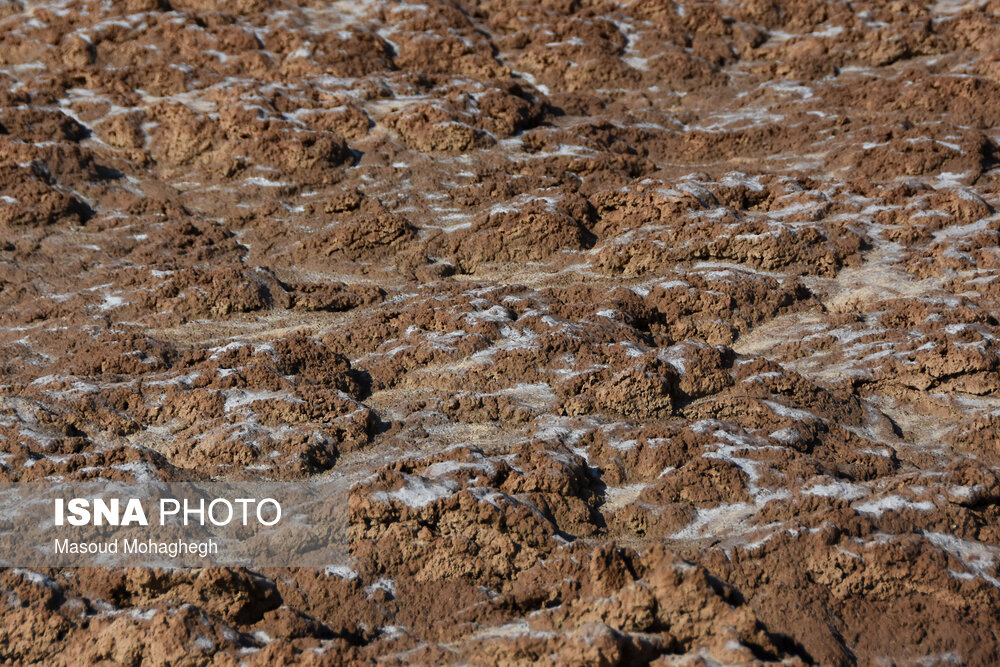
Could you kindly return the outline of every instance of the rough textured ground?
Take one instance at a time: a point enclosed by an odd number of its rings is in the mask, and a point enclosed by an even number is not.
[[[351,569],[157,571],[1,571],[0,661],[59,664],[432,664],[996,664],[1000,656],[1000,164],[1000,2],[468,0],[391,1],[173,0],[3,2],[0,12],[0,481],[155,477],[296,479],[325,474],[351,475]]]

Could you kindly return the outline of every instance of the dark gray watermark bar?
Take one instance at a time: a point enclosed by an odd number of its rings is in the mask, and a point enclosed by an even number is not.
[[[0,484],[0,566],[18,567],[131,566],[162,567],[244,566],[251,567],[282,566],[326,567],[344,564],[347,559],[348,482],[338,477],[291,482],[206,482],[176,483],[156,482],[126,483],[103,480],[88,482],[41,482]]]

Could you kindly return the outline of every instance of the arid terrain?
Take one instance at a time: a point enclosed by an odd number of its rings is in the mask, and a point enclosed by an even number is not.
[[[0,0],[0,482],[163,479],[300,480],[326,475],[350,480],[350,564],[318,568],[95,569],[2,569],[2,664],[249,665],[320,664],[988,665],[1000,662],[1000,88],[1000,1],[605,0],[154,0],[46,2]]]

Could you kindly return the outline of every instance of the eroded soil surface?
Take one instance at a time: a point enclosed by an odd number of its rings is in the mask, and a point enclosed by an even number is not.
[[[0,655],[10,662],[162,664],[516,663],[613,664],[995,664],[1000,658],[1000,235],[1000,2],[468,0],[368,1],[195,0],[3,2],[0,11],[0,482],[60,479],[295,479],[338,474],[357,480],[350,503],[352,565],[324,570],[4,570]]]

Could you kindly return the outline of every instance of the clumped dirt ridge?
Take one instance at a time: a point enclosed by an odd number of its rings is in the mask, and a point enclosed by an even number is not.
[[[481,0],[390,1],[158,0],[39,2],[2,0],[0,12],[0,481],[112,479],[296,479],[339,473],[357,482],[350,496],[351,568],[260,570],[3,570],[0,660],[13,663],[235,664],[997,664],[1000,643],[1000,2]]]

